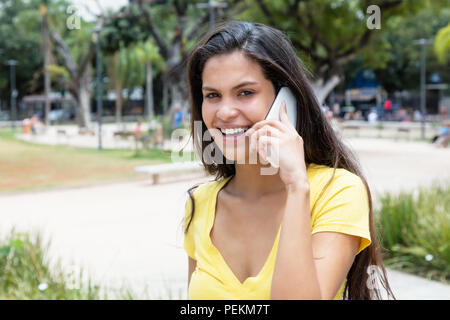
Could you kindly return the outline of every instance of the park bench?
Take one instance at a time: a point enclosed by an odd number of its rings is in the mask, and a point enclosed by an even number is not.
[[[134,132],[130,131],[117,131],[113,133],[114,138],[117,142],[118,139],[126,140],[130,140],[131,137],[134,142],[135,142],[135,150],[138,151],[141,144],[144,149],[149,149],[150,145],[154,144],[153,140],[154,140],[152,136],[146,135],[142,135],[142,136],[138,138]]]
[[[78,131],[78,135],[87,136],[95,136],[95,132],[93,130],[87,129],[81,129]]]
[[[123,130],[121,131],[117,131],[113,132],[113,137],[116,143],[116,148],[117,146],[117,142],[120,141],[128,141],[132,140],[135,141],[136,145],[136,150],[137,148],[136,134],[132,131],[127,131]]]
[[[168,163],[152,165],[140,166],[135,168],[134,171],[140,173],[144,173],[152,175],[153,180],[153,184],[158,184],[160,175],[164,173],[182,172],[186,172],[196,170],[200,171],[203,170],[203,164],[200,162],[171,162],[173,163]]]
[[[117,131],[113,133],[114,138],[129,139],[127,138],[133,137],[134,139],[135,135],[134,132],[130,131]]]
[[[69,142],[70,136],[66,130],[64,129],[57,129],[56,136],[57,140],[57,144],[58,143],[62,142],[59,140],[63,139],[67,144]]]
[[[406,136],[406,139],[409,140],[410,136],[410,128],[403,127],[399,127],[398,129],[397,127],[397,133],[395,139],[396,140],[401,137],[399,136],[402,135]]]

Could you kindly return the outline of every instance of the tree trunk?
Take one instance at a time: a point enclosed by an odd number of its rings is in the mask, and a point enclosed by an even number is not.
[[[69,48],[60,35],[56,32],[50,32],[50,39],[56,47],[70,76],[70,80],[69,84],[71,88],[70,90],[78,103],[77,120],[80,129],[91,129],[90,109],[91,90],[90,86],[92,81],[92,69],[91,62],[94,56],[98,36],[98,32],[93,32],[87,53],[83,56],[79,65],[76,64],[70,52]],[[101,27],[103,23],[103,18],[100,18],[97,23],[97,27]]]
[[[91,110],[90,106],[91,94],[91,90],[90,85],[92,81],[92,68],[90,63],[85,69],[79,81],[78,89],[78,124],[80,128],[91,129],[91,114],[90,116]]]
[[[321,78],[313,82],[312,83],[312,87],[320,106],[322,106],[325,101],[327,97],[335,87],[339,84],[342,79],[338,76],[334,75],[330,77],[332,78],[327,79],[325,83],[323,78]]]
[[[167,84],[171,94],[171,98],[170,107],[167,113],[169,113],[175,109],[175,107],[179,107],[186,111],[189,106],[188,97],[189,97],[187,84],[185,78],[186,80],[186,72],[184,68],[178,66],[170,70],[169,68],[168,75],[168,79]]]
[[[147,62],[146,67],[146,85],[145,106],[145,110],[144,114],[146,119],[148,119],[154,115],[154,100],[153,91],[152,70],[152,64],[151,62]]]
[[[167,79],[166,75],[163,75],[163,112],[161,113],[166,114],[166,113],[168,109],[168,92],[169,82]]]
[[[42,31],[42,46],[44,62],[44,86],[45,108],[45,119],[44,121],[46,126],[50,126],[49,115],[51,108],[50,96],[51,88],[51,81],[49,72],[50,58],[50,41],[48,25],[48,14],[45,8],[45,12],[43,16]]]
[[[171,96],[170,110],[174,110],[177,107],[184,109],[185,109],[186,105],[186,97],[187,96],[183,95],[183,90],[181,89],[182,85],[181,83],[170,82],[169,85]]]
[[[121,81],[118,79],[116,79],[115,82],[115,90],[116,94],[115,107],[115,120],[117,125],[119,125],[121,123],[122,119],[122,113],[123,101],[122,90],[123,90]]]

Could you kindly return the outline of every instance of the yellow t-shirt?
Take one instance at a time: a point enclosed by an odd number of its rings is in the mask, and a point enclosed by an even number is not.
[[[205,183],[195,188],[193,194],[195,201],[195,213],[184,239],[184,248],[188,255],[198,263],[191,277],[187,298],[195,300],[211,300],[215,299],[226,300],[238,299],[243,300],[259,300],[270,299],[270,290],[281,228],[280,226],[275,242],[265,263],[258,275],[247,278],[242,284],[231,270],[218,250],[213,244],[209,235],[214,222],[216,203],[218,193],[233,176]],[[310,186],[310,206],[311,210],[315,207],[311,214],[311,226],[312,234],[327,231],[343,233],[361,237],[358,253],[371,244],[369,225],[369,204],[365,186],[358,176],[342,168],[336,169],[335,176],[319,200],[318,198],[324,187],[331,177],[334,169],[323,165],[309,164],[307,174]],[[189,197],[186,203],[185,221],[189,221],[192,205]],[[344,281],[334,299],[342,300],[345,281]]]

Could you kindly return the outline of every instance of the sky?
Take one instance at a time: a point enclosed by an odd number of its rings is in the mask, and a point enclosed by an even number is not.
[[[71,0],[72,4],[76,6],[78,13],[84,20],[89,21],[95,20],[95,17],[91,14],[97,14],[101,12],[97,4],[97,1],[101,5],[104,10],[109,9],[117,10],[124,5],[128,4],[128,0]]]

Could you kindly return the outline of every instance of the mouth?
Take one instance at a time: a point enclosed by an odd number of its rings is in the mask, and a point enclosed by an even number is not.
[[[224,138],[227,137],[237,137],[242,135],[251,127],[247,126],[249,127],[230,128],[219,128],[221,132],[224,136]]]

